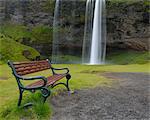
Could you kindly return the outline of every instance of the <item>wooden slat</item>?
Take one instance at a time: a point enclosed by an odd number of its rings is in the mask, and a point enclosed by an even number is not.
[[[50,66],[48,65],[45,65],[41,66],[34,66],[28,67],[30,66],[27,67],[17,68],[16,71],[19,72],[27,70],[29,70],[29,71],[33,69],[39,69],[40,71],[40,68],[50,68]]]
[[[47,62],[44,62],[40,63],[31,63],[33,64],[30,63],[26,64],[28,63],[24,64],[25,63],[21,64],[16,64],[18,65],[14,64],[15,68],[19,68],[31,66],[39,65],[43,65],[44,64],[49,65],[49,63]]]
[[[65,77],[67,75],[65,74],[56,74],[58,75],[54,75],[47,78],[48,80],[46,86],[49,86],[53,84],[57,81]],[[28,87],[28,88],[32,87],[36,87],[44,85],[43,84],[43,80],[39,80],[39,81],[32,83],[26,87]]]
[[[58,75],[54,75],[47,78],[48,80],[47,85],[45,86],[50,86],[51,85],[57,81],[65,77],[67,75],[65,74],[56,74]]]
[[[22,62],[17,62],[13,63],[14,67],[15,67],[16,71],[19,75],[24,75],[36,72],[44,70],[49,69],[51,66],[47,60],[43,60],[41,61],[36,61]]]
[[[12,64],[16,65],[25,64],[35,63],[39,63],[48,62],[47,60],[42,60],[40,61],[31,61],[19,62],[15,62]]]

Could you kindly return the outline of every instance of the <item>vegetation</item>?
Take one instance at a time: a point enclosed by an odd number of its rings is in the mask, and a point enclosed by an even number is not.
[[[109,54],[108,54],[106,59],[108,63],[115,64],[141,64],[148,63],[150,59],[150,55],[149,52],[130,51],[115,51],[117,52],[113,52]]]
[[[55,8],[55,2],[57,1],[53,0],[47,0],[43,7],[43,8],[45,11],[49,11],[49,12],[53,13],[53,12]]]
[[[8,60],[19,61],[33,59],[37,58],[35,57],[41,55],[34,49],[30,47],[17,42],[10,38],[9,38],[2,34],[0,34],[0,60],[2,64],[2,60],[4,62]],[[23,51],[29,51],[30,53],[30,54],[27,59],[23,54]]]
[[[28,46],[24,45],[23,44],[27,42],[27,44],[31,44],[31,45],[35,43],[38,44],[46,43],[51,44],[52,40],[52,35],[53,31],[51,27],[46,26],[42,25],[39,25],[34,27],[30,27],[30,30],[27,26],[16,24],[6,23],[1,26],[0,33],[0,64],[1,64],[9,59],[15,61],[26,60],[31,59],[29,60],[35,59],[36,56],[40,56],[39,52],[38,52],[34,49]],[[23,55],[23,51],[29,51],[30,53],[30,55],[28,57],[28,59]],[[11,44],[11,48],[10,46]]]
[[[11,73],[11,71],[6,64],[2,64],[4,65],[0,65],[0,89],[0,97],[1,101],[0,106],[0,119],[3,120],[9,120],[16,119],[14,120],[25,119],[36,120],[41,119],[39,120],[45,119],[43,120],[49,119],[49,118],[52,113],[52,109],[49,100],[45,103],[47,104],[42,104],[40,100],[42,100],[41,97],[40,93],[30,94],[32,93],[26,92],[23,98],[23,103],[25,103],[28,101],[34,101],[35,105],[33,107],[26,109],[21,108],[17,108],[17,101],[18,97],[17,84],[15,79]],[[93,87],[102,86],[106,86],[111,87],[113,83],[112,81],[107,79],[101,75],[104,72],[148,72],[149,70],[148,66],[150,65],[149,63],[145,64],[141,64],[121,65],[94,65],[96,66],[90,65],[73,65],[69,64],[63,65],[52,65],[55,67],[69,67],[72,77],[70,81],[70,86],[72,90],[89,88]],[[52,90],[53,95],[57,95],[58,94],[60,90],[59,88],[63,86],[61,86]],[[47,76],[49,75],[49,70],[44,71],[40,72],[40,74]],[[31,76],[39,75],[39,73],[34,74],[30,75]]]
[[[52,39],[53,37],[52,32],[53,34],[53,29],[47,26],[39,25],[40,26],[35,26],[32,30],[31,32],[32,36],[32,38],[31,36],[32,41],[40,43],[52,43]]]
[[[8,37],[16,41],[17,41],[21,42],[22,38],[30,38],[31,34],[28,32],[27,27],[26,27],[22,25],[6,23],[7,24],[2,25],[0,30],[0,34],[1,33],[7,37]]]
[[[3,25],[2,26],[0,30],[0,33],[4,34],[7,37],[11,38],[16,41],[21,43],[24,39],[27,39],[29,43],[35,42],[38,43],[51,43],[52,41],[52,37],[53,37],[52,35],[53,31],[51,27],[46,26],[42,25],[36,25],[38,26],[28,28],[27,26],[15,24],[7,23]]]
[[[81,57],[69,55],[60,55],[58,56],[53,56],[53,59],[58,59],[60,63],[80,63],[81,59]],[[51,57],[50,58],[51,60]]]

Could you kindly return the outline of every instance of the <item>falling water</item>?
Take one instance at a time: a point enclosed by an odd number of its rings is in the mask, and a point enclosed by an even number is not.
[[[53,39],[52,58],[52,62],[55,63],[81,63],[82,50],[81,47],[82,42],[80,39],[81,34],[83,37],[82,33],[80,33],[79,29],[77,26],[79,23],[79,21],[76,21],[80,19],[80,17],[77,17],[82,13],[76,12],[78,9],[78,8],[77,4],[81,4],[79,3],[83,1],[77,0],[56,0],[55,7],[54,17],[53,26]],[[84,12],[83,13],[84,15]]]
[[[60,8],[61,10],[60,3],[61,1],[60,0],[56,0],[55,7],[55,12],[54,10],[55,15],[54,13],[53,27],[53,39],[52,54],[52,61],[55,62],[56,62],[59,56],[58,54],[60,54],[59,51],[59,46],[58,48],[59,42],[60,41],[58,41],[60,37],[59,35],[61,34],[58,33],[58,29],[60,28],[58,28],[60,24],[59,18],[60,14]]]
[[[95,0],[97,1],[91,0],[87,0],[86,11],[86,16],[85,29],[83,45],[83,56],[82,54],[83,59],[83,63],[96,64],[100,64],[104,63],[105,59],[106,47],[106,28],[105,11],[105,0]]]

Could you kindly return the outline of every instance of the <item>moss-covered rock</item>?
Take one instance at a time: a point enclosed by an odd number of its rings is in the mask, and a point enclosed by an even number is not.
[[[3,61],[11,60],[14,61],[22,61],[29,60],[33,60],[37,57],[35,56],[40,56],[39,52],[38,52],[34,49],[30,47],[17,42],[10,38],[9,38],[2,34],[0,34],[0,60]],[[30,52],[30,55],[26,56],[24,56],[23,51],[25,51],[25,50]]]

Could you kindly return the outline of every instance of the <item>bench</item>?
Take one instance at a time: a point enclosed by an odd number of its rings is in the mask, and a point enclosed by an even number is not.
[[[19,94],[18,105],[19,107],[21,105],[22,95],[23,97],[23,92],[26,90],[33,92],[37,91],[35,90],[40,90],[44,99],[43,102],[45,102],[48,97],[51,93],[50,89],[47,88],[49,87],[54,88],[56,86],[61,84],[65,86],[66,87],[68,91],[70,91],[69,84],[69,80],[71,77],[71,75],[69,73],[69,69],[67,68],[53,68],[49,60],[47,59],[48,60],[34,61],[20,62],[16,62],[8,61],[8,65],[10,66],[12,70],[12,74],[15,76],[18,86],[19,90]],[[27,77],[25,75],[41,71],[49,69],[50,69],[52,73],[52,75],[48,77],[41,76]],[[24,80],[36,80],[36,81],[30,84],[25,86],[22,82]],[[55,72],[58,70],[64,70],[67,72],[59,74]],[[66,83],[62,82],[57,82],[62,79],[65,78],[67,79]],[[25,106],[32,105],[32,103],[31,103],[30,103]]]

